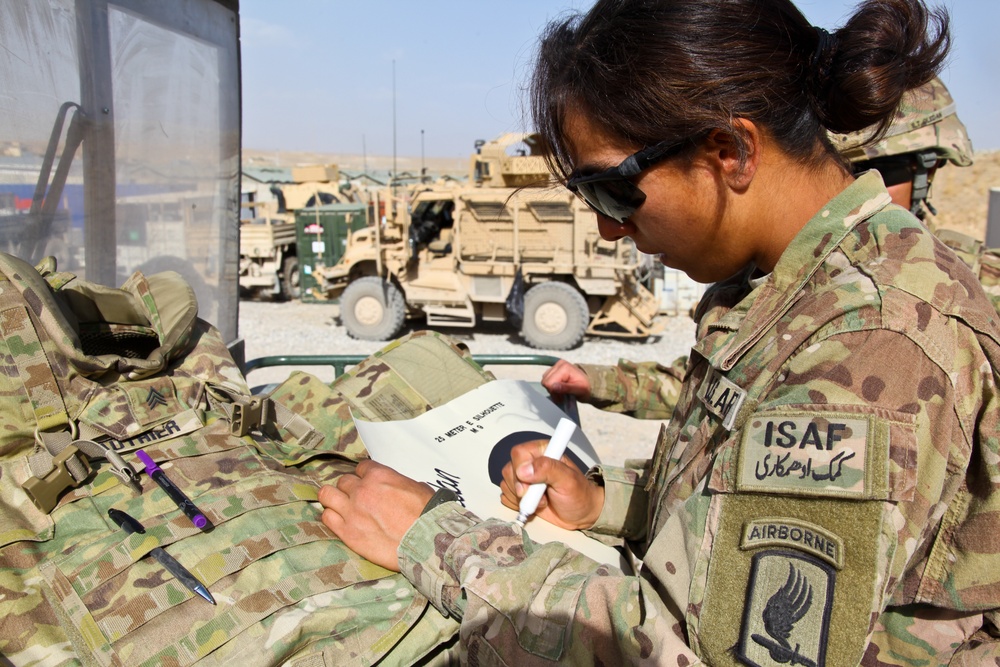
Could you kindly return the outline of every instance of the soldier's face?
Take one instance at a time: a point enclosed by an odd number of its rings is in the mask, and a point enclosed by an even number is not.
[[[718,171],[709,160],[697,153],[692,157],[673,158],[655,165],[632,179],[646,196],[645,200],[623,224],[597,213],[600,235],[611,242],[629,236],[641,252],[658,256],[663,265],[681,270],[698,282],[713,282],[733,275],[751,260],[747,250],[751,245],[742,240],[739,226],[732,223],[732,202],[728,199]],[[567,145],[576,173],[597,173],[615,166],[644,146],[630,145],[607,133],[581,113],[569,111],[564,119],[568,140]]]
[[[912,199],[913,187],[911,182],[907,182],[895,185],[888,186],[887,190],[891,197],[892,202],[905,208],[910,210]]]

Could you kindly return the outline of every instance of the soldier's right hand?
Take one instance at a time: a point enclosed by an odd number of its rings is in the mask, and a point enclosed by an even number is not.
[[[591,385],[588,377],[580,367],[565,360],[561,359],[546,371],[541,378],[541,384],[552,396],[557,398],[566,395],[572,395],[585,402],[589,399],[591,391]]]
[[[589,479],[565,456],[559,461],[543,456],[549,440],[542,439],[528,442],[515,446],[511,451],[511,462],[506,464],[502,470],[501,501],[507,507],[517,510],[522,497],[530,485],[536,483],[546,483],[547,488],[534,515],[564,529],[574,530],[591,528],[600,516],[604,505],[604,488]]]

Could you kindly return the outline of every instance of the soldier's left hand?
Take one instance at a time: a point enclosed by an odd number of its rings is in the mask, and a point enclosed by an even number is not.
[[[392,571],[399,571],[397,550],[402,538],[419,516],[434,492],[429,486],[406,477],[385,466],[370,460],[365,460],[358,464],[354,474],[346,474],[338,480],[336,486],[326,485],[319,490],[319,500],[323,507],[322,520],[349,548],[370,561]]]

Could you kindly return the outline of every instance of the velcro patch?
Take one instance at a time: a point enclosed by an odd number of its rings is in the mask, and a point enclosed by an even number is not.
[[[745,425],[740,448],[737,484],[741,490],[810,495],[863,498],[870,497],[872,481],[869,474],[869,458],[875,449],[887,450],[882,454],[888,457],[887,446],[875,447],[872,441],[875,430],[868,418],[812,412],[808,413],[766,413],[752,416]],[[878,465],[878,472],[885,476],[884,465]]]
[[[709,411],[719,419],[727,430],[732,430],[741,406],[746,398],[746,392],[714,368],[710,368],[699,386],[697,395]]]
[[[784,665],[801,665],[807,667],[825,667],[830,612],[832,608],[836,573],[830,566],[816,559],[798,553],[780,550],[760,552],[754,556],[743,615],[740,640],[735,653],[742,663],[759,667],[778,667]]]
[[[813,523],[789,518],[763,518],[750,521],[744,527],[740,548],[746,550],[770,546],[790,547],[810,553],[828,562],[839,570],[844,566],[844,544],[840,537]]]

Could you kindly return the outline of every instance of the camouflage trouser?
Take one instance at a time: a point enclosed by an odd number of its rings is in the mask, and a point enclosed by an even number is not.
[[[9,528],[26,502],[18,487],[20,461],[4,461],[0,477],[0,543],[0,657],[13,664],[163,665],[220,664],[269,665],[319,665],[447,663],[457,636],[457,623],[442,616],[400,575],[371,564],[347,549],[319,520],[318,488],[352,469],[367,454],[352,423],[351,411],[371,421],[413,417],[490,379],[459,346],[440,336],[420,332],[390,345],[329,386],[306,373],[294,373],[270,397],[306,419],[324,437],[305,442],[273,422],[238,438],[224,412],[202,405],[191,429],[141,445],[211,521],[210,530],[200,531],[148,477],[142,476],[142,492],[134,495],[101,464],[87,482],[62,497],[50,515],[42,515],[31,529]],[[214,607],[186,589],[149,554],[160,546],[188,568],[215,596]],[[146,533],[127,535],[107,518],[112,506],[142,521]]]

